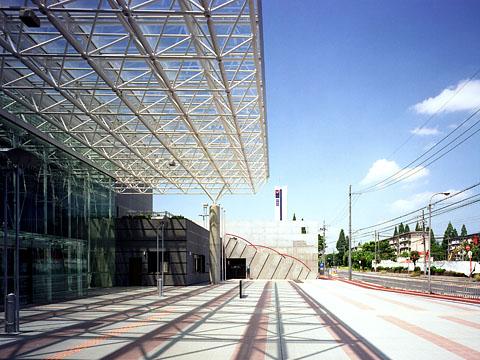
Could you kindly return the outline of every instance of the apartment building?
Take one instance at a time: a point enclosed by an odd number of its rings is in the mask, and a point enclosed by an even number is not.
[[[387,239],[389,243],[396,251],[397,257],[404,252],[418,251],[418,252],[422,258],[427,250],[428,251],[429,246],[429,242],[428,233],[420,231],[414,231],[406,233],[400,234]]]

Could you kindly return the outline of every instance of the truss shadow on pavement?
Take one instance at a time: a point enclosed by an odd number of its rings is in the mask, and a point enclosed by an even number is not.
[[[142,356],[147,359],[157,358],[173,346],[181,341],[188,334],[199,327],[237,296],[237,286],[198,306],[168,323],[144,335],[107,356],[106,359],[114,359],[122,357],[128,358],[132,357],[132,353]],[[198,311],[217,305],[219,306],[212,311],[210,311],[208,315],[195,320],[193,318],[198,316]],[[149,355],[151,351],[150,347],[154,348],[160,346],[163,341],[168,341],[168,343],[154,353]],[[228,345],[223,345],[203,350],[206,351],[211,350],[215,348],[223,347]],[[172,340],[174,333],[179,333],[180,335]],[[187,326],[195,324],[184,331]],[[245,285],[246,289],[250,284]]]
[[[314,309],[317,314],[332,331],[344,345],[348,345],[347,351],[352,352],[355,357],[362,359],[390,359],[384,353],[341,320],[325,307],[318,302],[295,283],[291,283],[294,288],[297,292],[312,309]]]
[[[83,335],[88,332],[92,332],[103,326],[109,326],[136,316],[145,314],[151,311],[151,309],[145,309],[146,306],[153,306],[159,309],[175,303],[194,295],[200,294],[205,291],[205,288],[196,288],[184,293],[176,294],[168,298],[159,300],[155,300],[148,304],[143,304],[133,308],[88,320],[82,320],[78,323],[55,329],[32,336],[25,336],[17,341],[9,342],[0,346],[0,358],[11,358],[28,355],[30,353],[59,343],[73,337],[78,337]],[[213,286],[210,289],[217,287]]]

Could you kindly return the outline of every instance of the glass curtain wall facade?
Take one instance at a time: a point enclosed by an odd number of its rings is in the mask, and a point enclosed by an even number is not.
[[[95,169],[59,149],[36,138],[31,134],[17,129],[4,121],[0,121],[0,193],[1,203],[0,216],[1,232],[0,261],[2,281],[0,283],[1,294],[14,292],[14,275],[17,192],[19,200],[19,231],[20,249],[19,253],[20,291],[20,304],[45,303],[83,296],[90,287],[112,287],[115,268],[115,249],[113,209],[115,209],[115,196],[113,192],[113,180]],[[5,292],[5,278],[7,287]]]

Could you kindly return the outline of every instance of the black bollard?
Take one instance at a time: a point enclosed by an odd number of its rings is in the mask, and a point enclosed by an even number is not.
[[[243,297],[242,290],[242,280],[240,280],[239,287],[239,297],[241,298]]]
[[[12,293],[11,293],[6,296],[5,322],[5,333],[12,333],[17,331],[18,326],[15,314],[16,314],[16,295]]]

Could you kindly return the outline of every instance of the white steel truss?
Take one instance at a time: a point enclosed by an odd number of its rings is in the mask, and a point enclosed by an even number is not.
[[[260,0],[72,0],[56,1],[34,0],[3,0],[0,6],[0,106],[82,154],[115,176],[118,192],[191,193],[206,193],[213,201],[225,193],[254,193],[269,175],[267,131],[266,122]],[[40,27],[27,27],[19,18],[20,8],[33,9],[40,21]]]

